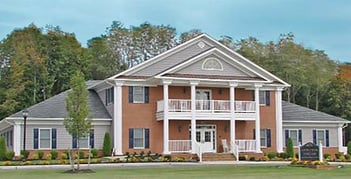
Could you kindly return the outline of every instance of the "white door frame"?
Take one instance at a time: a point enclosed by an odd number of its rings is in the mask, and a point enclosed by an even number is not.
[[[210,146],[212,146],[210,150],[206,149],[206,150],[202,148],[202,151],[206,153],[207,152],[212,153],[210,152],[216,153],[217,151],[217,136],[216,125],[212,124],[197,124],[196,127],[196,134],[199,130],[201,132],[200,137],[204,140],[205,131],[210,131],[211,133],[211,139],[212,139],[210,143],[213,144]],[[202,143],[197,141],[200,145],[200,147]],[[189,125],[189,129],[191,132],[191,128]]]

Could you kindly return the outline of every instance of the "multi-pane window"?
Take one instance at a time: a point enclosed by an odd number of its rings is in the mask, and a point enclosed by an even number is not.
[[[267,134],[266,129],[261,129],[260,132],[260,138],[261,142],[260,142],[262,147],[267,147]]]
[[[136,86],[134,87],[133,88],[133,100],[134,98],[133,102],[136,103],[144,103],[145,90],[144,89],[146,88],[142,87]]]
[[[289,130],[289,139],[290,137],[293,143],[293,146],[298,146],[299,144],[298,134],[298,130]]]
[[[39,148],[42,149],[47,149],[51,148],[51,129],[40,129],[39,132]]]
[[[316,136],[317,144],[318,146],[319,142],[322,142],[322,145],[325,146],[325,130],[316,130]]]
[[[89,148],[89,136],[84,136],[86,137],[81,137],[79,140],[79,147],[84,149]]]
[[[134,129],[134,148],[144,148],[145,144],[144,146],[144,129],[140,128],[138,129]]]
[[[269,100],[270,96],[270,92],[268,91],[259,91],[259,101],[260,105],[264,105],[269,106],[270,104],[270,98]]]
[[[130,128],[129,131],[129,148],[134,148],[138,149],[149,148],[149,134],[150,130],[147,128]]]
[[[106,89],[106,105],[112,104],[114,99],[114,88],[113,87],[111,88]]]

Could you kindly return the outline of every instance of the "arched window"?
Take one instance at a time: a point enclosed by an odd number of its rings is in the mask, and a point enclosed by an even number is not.
[[[203,62],[202,67],[202,69],[205,70],[223,70],[223,66],[219,60],[215,58],[208,58]]]

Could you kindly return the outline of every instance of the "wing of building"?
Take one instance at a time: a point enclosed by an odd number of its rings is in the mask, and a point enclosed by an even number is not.
[[[89,81],[89,102],[93,119],[93,132],[91,136],[80,140],[83,148],[102,148],[103,137],[106,132],[110,133],[113,139],[113,150],[115,155],[122,155],[127,152],[135,152],[148,151],[165,154],[182,153],[196,154],[205,153],[216,153],[229,152],[237,155],[241,152],[256,154],[275,151],[284,152],[286,138],[292,138],[296,146],[300,143],[322,141],[326,148],[332,152],[345,151],[342,142],[342,129],[349,121],[282,101],[282,91],[290,85],[244,57],[226,47],[207,35],[203,34],[140,64],[123,72],[101,81]],[[66,91],[29,108],[29,116],[27,120],[26,149],[33,151],[40,150],[64,150],[75,147],[75,143],[71,136],[67,133],[63,125],[63,120],[66,116],[65,101]],[[17,155],[23,147],[23,118],[20,111],[0,121],[0,133],[6,136],[8,148],[14,150]]]

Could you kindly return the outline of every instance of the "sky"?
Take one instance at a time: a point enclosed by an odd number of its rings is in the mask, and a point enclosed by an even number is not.
[[[217,39],[224,35],[232,37],[235,41],[254,36],[262,42],[277,41],[280,35],[292,32],[295,36],[295,41],[312,50],[316,49],[323,50],[334,60],[351,63],[351,0],[345,0],[0,0],[0,41],[17,28],[22,28],[32,23],[42,28],[47,25],[60,26],[63,31],[74,33],[83,46],[86,46],[87,40],[105,33],[106,28],[112,25],[112,21],[121,21],[125,27],[137,26],[144,22],[148,22],[154,25],[167,25],[176,28],[178,34],[194,29],[198,29]]]

